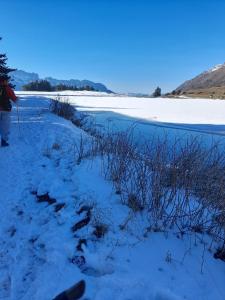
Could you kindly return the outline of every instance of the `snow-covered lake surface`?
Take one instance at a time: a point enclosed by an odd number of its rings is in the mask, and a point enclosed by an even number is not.
[[[128,207],[121,204],[119,196],[115,194],[112,184],[104,179],[101,174],[101,163],[97,160],[85,160],[78,166],[75,161],[74,145],[79,139],[82,132],[69,122],[49,113],[47,97],[27,95],[21,97],[19,112],[19,125],[15,108],[12,114],[12,130],[9,148],[0,148],[2,158],[0,162],[0,193],[1,197],[0,206],[0,299],[11,300],[49,300],[81,278],[87,281],[87,291],[84,299],[97,300],[216,300],[225,300],[225,263],[214,259],[212,253],[207,250],[199,237],[186,236],[182,240],[174,234],[153,233],[143,236],[146,225],[146,218],[140,214],[133,215],[129,230],[120,230],[119,225],[125,221],[130,213]],[[168,122],[174,125],[182,121],[190,125],[209,125],[210,131],[224,133],[213,126],[225,126],[225,120],[223,116],[225,102],[198,100],[139,99],[122,97],[107,97],[73,96],[70,100],[84,110],[95,114],[102,125],[109,111],[111,119],[116,115],[120,120],[112,119],[119,126],[124,122],[125,117],[130,123],[132,118],[153,122]],[[105,237],[98,241],[93,238],[93,224],[88,225],[74,235],[70,228],[84,217],[76,213],[82,206],[95,202],[95,214],[110,227]],[[79,238],[87,238],[87,246],[83,249],[88,271],[83,273],[73,261],[77,253],[76,248]],[[53,204],[38,203],[36,194],[41,195],[47,193],[57,201]],[[56,212],[56,204],[65,203],[64,208]],[[157,126],[148,125],[150,129]]]
[[[135,123],[140,132],[147,137],[149,134],[164,134],[179,135],[190,134],[194,136],[202,134],[203,138],[210,139],[210,136],[204,136],[204,132],[218,136],[225,135],[225,101],[220,100],[198,99],[181,99],[159,98],[140,98],[118,95],[94,92],[84,92],[65,91],[63,92],[45,93],[43,92],[38,94],[43,94],[47,97],[54,97],[57,95],[73,104],[80,110],[91,114],[96,120],[97,124],[104,126],[110,124],[120,129],[124,129],[128,128]],[[18,92],[19,95],[25,92]],[[32,92],[26,92],[28,95]]]

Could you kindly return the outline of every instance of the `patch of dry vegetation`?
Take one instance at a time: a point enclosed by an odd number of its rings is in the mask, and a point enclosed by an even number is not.
[[[225,253],[225,154],[222,145],[212,142],[211,146],[204,147],[199,139],[193,138],[171,141],[167,137],[161,138],[153,137],[143,142],[141,148],[138,144],[132,128],[125,132],[117,132],[109,131],[103,134],[92,128],[93,138],[86,144],[81,137],[80,145],[76,147],[80,164],[82,159],[100,157],[102,162],[102,170],[106,179],[112,181],[115,191],[119,195],[123,204],[128,206],[135,213],[141,212],[147,214],[149,222],[148,231],[164,231],[173,230],[180,237],[186,234],[197,234],[206,235],[211,238],[212,243],[218,247],[218,253]],[[85,131],[90,132],[87,126],[81,126]]]

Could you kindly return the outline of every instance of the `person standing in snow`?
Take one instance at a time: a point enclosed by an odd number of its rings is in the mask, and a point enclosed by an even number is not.
[[[14,92],[11,88],[8,83],[8,80],[3,77],[4,78],[0,78],[0,125],[1,145],[4,147],[9,146],[8,139],[9,139],[10,127],[10,114],[12,107],[10,100],[11,100],[15,103],[16,103],[18,99]]]

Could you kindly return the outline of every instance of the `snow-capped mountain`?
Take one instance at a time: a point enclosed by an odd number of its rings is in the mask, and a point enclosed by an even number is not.
[[[190,80],[186,81],[177,88],[176,91],[181,91],[182,93],[190,91],[192,91],[200,89],[221,88],[225,88],[225,62],[224,64],[220,64],[204,72]]]
[[[224,67],[222,66],[225,66],[225,63],[223,64],[219,64],[208,70],[207,73],[210,73],[218,70]]]
[[[16,90],[22,90],[23,85],[24,85],[31,82],[42,79],[48,80],[50,82],[52,86],[55,86],[60,84],[64,84],[70,86],[75,86],[79,88],[87,86],[93,87],[96,90],[103,92],[110,92],[107,88],[106,86],[101,83],[97,83],[87,80],[79,80],[75,79],[65,80],[56,79],[51,77],[44,78],[40,78],[38,74],[37,73],[33,73],[27,72],[21,70],[17,70],[13,72],[12,71],[11,76],[14,84],[16,88]]]

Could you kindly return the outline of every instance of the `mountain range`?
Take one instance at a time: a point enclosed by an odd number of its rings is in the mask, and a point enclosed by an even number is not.
[[[23,89],[21,88],[26,84],[35,81],[43,79],[49,81],[52,86],[57,86],[55,85],[63,84],[69,86],[75,86],[79,88],[81,88],[87,86],[93,87],[95,90],[108,93],[111,92],[105,85],[101,83],[97,83],[87,80],[70,79],[70,80],[57,79],[50,77],[42,78],[41,79],[37,73],[32,73],[21,70],[17,70],[11,73],[12,82],[15,86],[15,89],[19,91]]]

